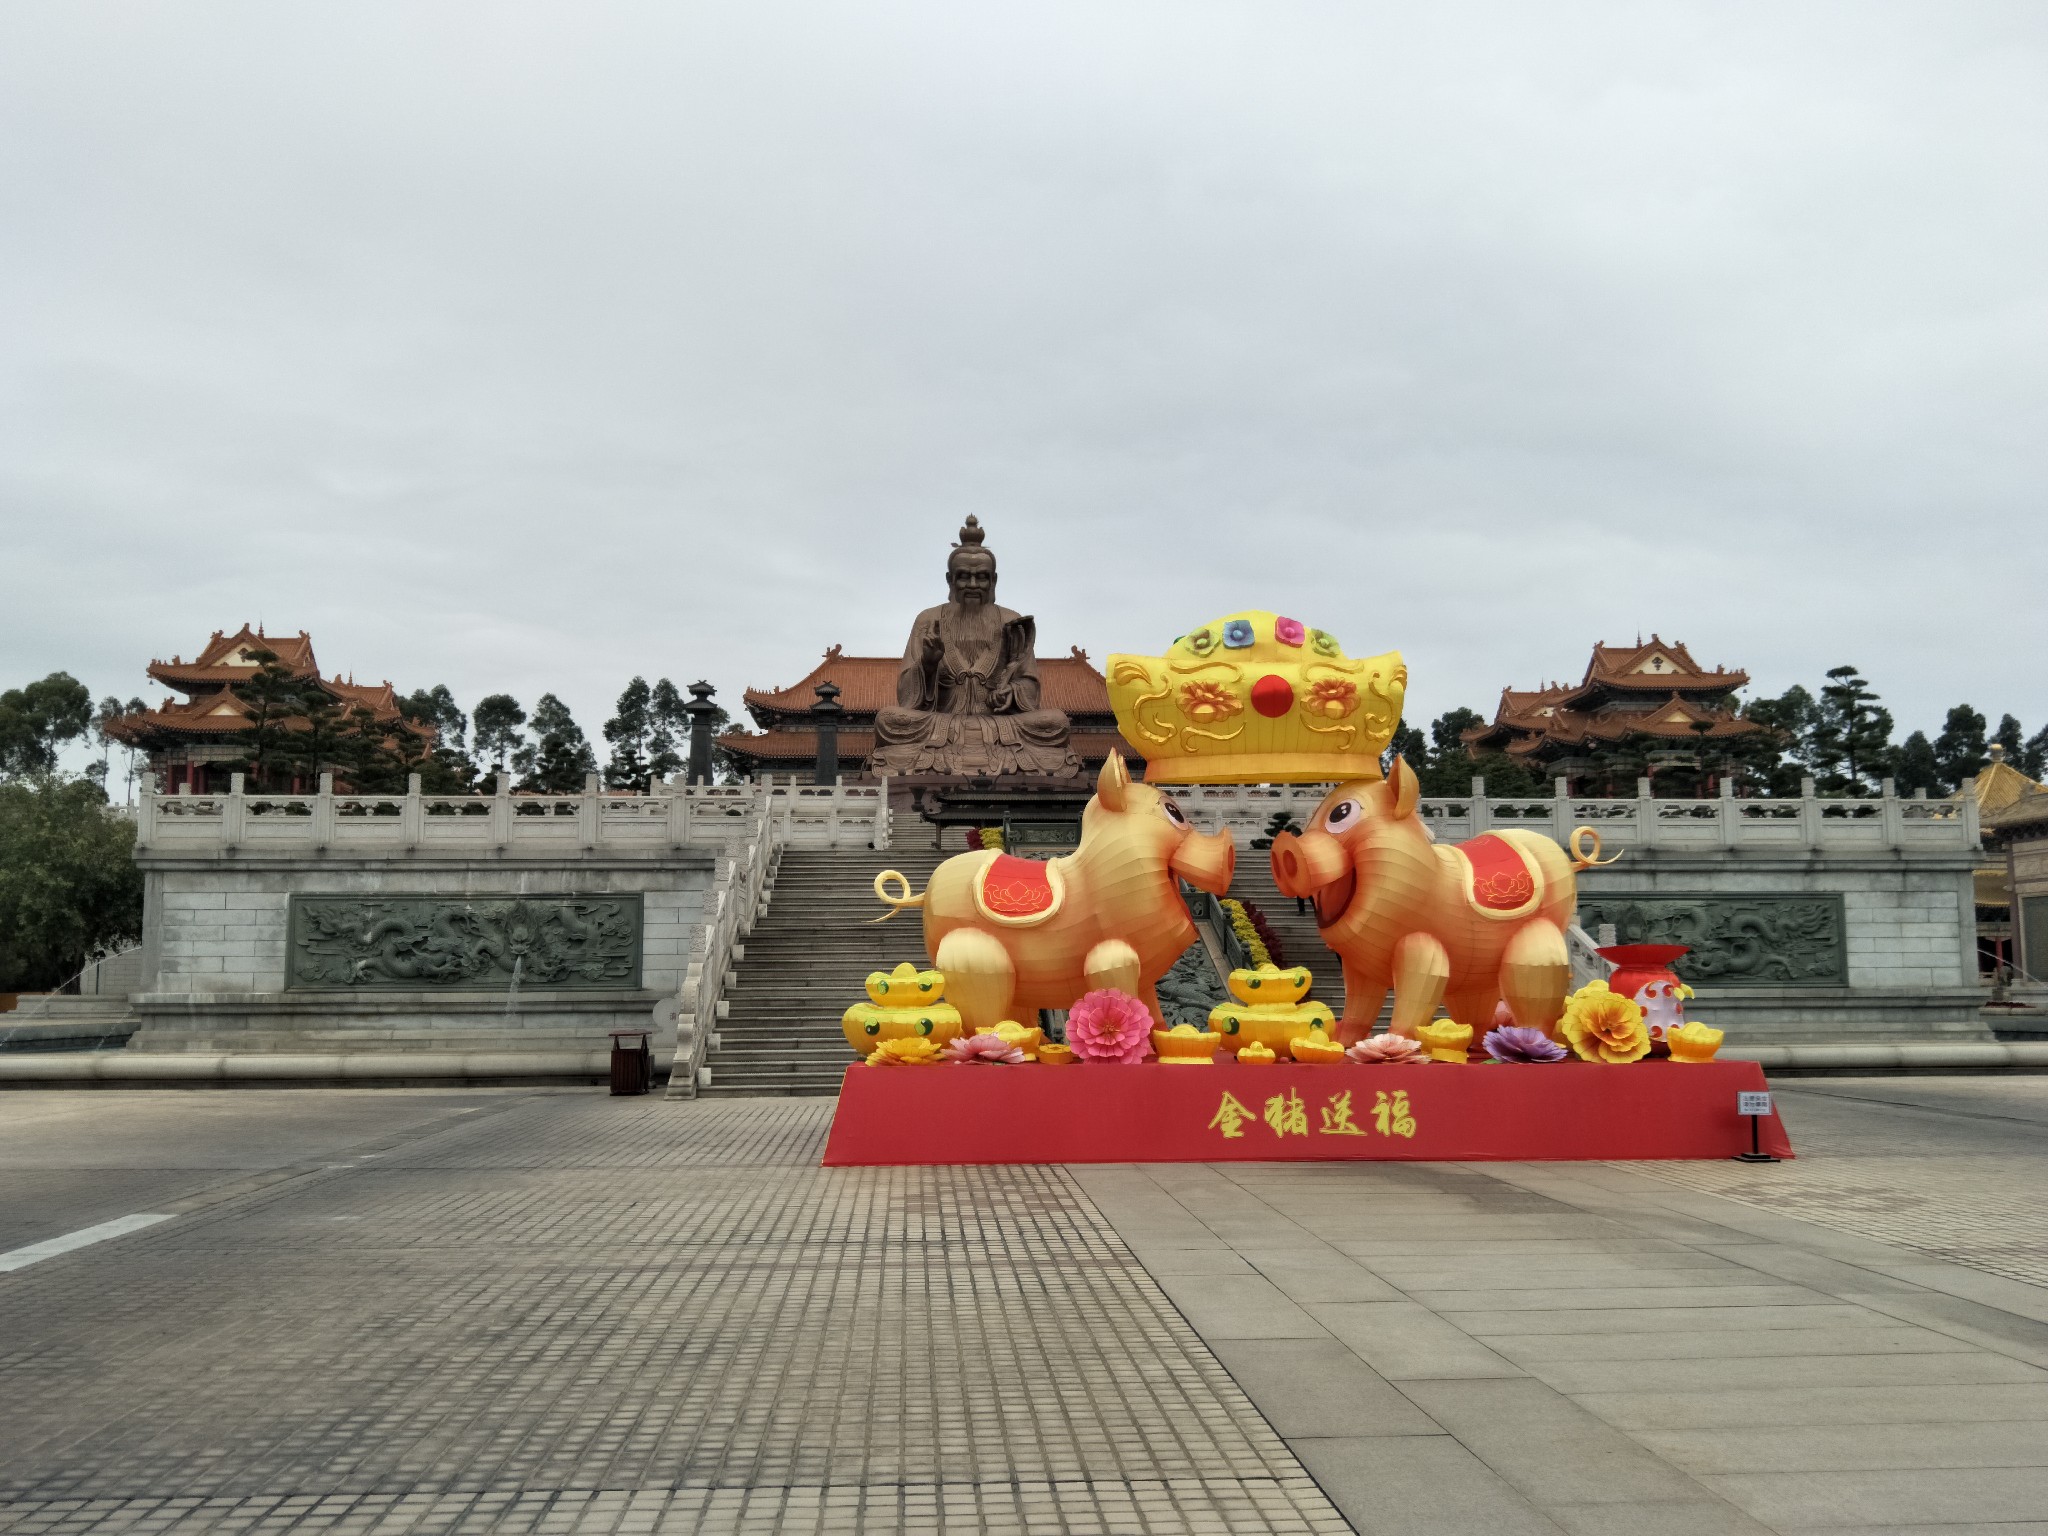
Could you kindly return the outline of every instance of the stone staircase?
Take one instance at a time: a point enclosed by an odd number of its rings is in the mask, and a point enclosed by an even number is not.
[[[1315,975],[1311,995],[1335,1008],[1342,995],[1342,977],[1337,958],[1322,942],[1312,910],[1297,913],[1295,899],[1282,895],[1273,879],[1268,850],[1241,847],[1230,894],[1233,898],[1250,901],[1260,909],[1282,944],[1285,966],[1305,966]]]
[[[853,1058],[838,1021],[849,1006],[864,999],[865,976],[905,960],[926,965],[920,914],[906,911],[885,924],[872,923],[887,911],[873,896],[873,879],[885,867],[903,871],[915,890],[923,890],[944,854],[926,838],[922,847],[897,844],[887,851],[786,848],[780,856],[768,907],[749,935],[726,991],[728,1014],[717,1027],[718,1042],[708,1055],[711,1083],[701,1091],[707,1097],[833,1095]]]

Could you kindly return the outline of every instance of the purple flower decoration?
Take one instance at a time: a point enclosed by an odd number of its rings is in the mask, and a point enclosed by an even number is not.
[[[1509,1025],[1497,1028],[1485,1035],[1482,1041],[1483,1049],[1493,1061],[1506,1063],[1542,1063],[1560,1061],[1569,1054],[1564,1046],[1549,1039],[1541,1029]]]
[[[1305,639],[1305,629],[1301,621],[1292,618],[1278,617],[1275,624],[1275,638],[1279,643],[1292,647],[1302,646]]]
[[[1255,641],[1255,632],[1249,620],[1233,619],[1226,622],[1223,627],[1223,638],[1225,646],[1229,648],[1244,648],[1253,645]]]

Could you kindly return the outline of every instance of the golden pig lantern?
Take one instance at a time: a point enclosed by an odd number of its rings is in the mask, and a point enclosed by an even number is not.
[[[1393,1032],[1412,1037],[1445,1005],[1454,1019],[1489,1019],[1503,999],[1516,1024],[1554,1034],[1571,978],[1564,930],[1576,912],[1576,871],[1597,861],[1598,835],[1589,827],[1574,830],[1573,847],[1591,850],[1570,856],[1552,839],[1521,828],[1488,832],[1459,845],[1436,845],[1417,814],[1419,780],[1398,756],[1384,782],[1354,780],[1329,792],[1302,832],[1276,836],[1271,855],[1275,880],[1283,894],[1312,900],[1321,936],[1343,962],[1346,1004],[1338,1033],[1348,1044],[1369,1032],[1390,987],[1394,991]]]
[[[1027,1009],[1068,1007],[1086,991],[1108,987],[1140,997],[1163,1026],[1155,985],[1196,937],[1196,928],[1176,885],[1179,879],[1218,896],[1229,889],[1236,853],[1231,833],[1196,833],[1172,799],[1149,785],[1132,782],[1120,754],[1110,754],[1083,814],[1082,837],[1075,853],[1042,863],[987,849],[955,856],[941,863],[923,893],[913,894],[906,876],[890,869],[875,877],[875,895],[894,910],[923,909],[925,942],[969,1031],[980,1032]]]

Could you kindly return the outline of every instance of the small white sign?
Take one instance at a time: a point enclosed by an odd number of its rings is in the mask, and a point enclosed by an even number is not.
[[[1738,1115],[1745,1117],[1767,1117],[1773,1113],[1771,1092],[1738,1091]]]

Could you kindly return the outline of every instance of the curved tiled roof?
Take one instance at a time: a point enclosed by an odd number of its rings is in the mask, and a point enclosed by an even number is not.
[[[815,687],[828,681],[841,690],[838,701],[849,717],[870,718],[879,710],[897,704],[896,683],[903,664],[901,657],[846,657],[835,645],[811,671],[794,684],[779,689],[746,689],[743,696],[748,710],[763,724],[807,713],[816,702]],[[1112,716],[1104,678],[1077,646],[1068,657],[1039,657],[1042,706],[1076,716]]]
[[[1710,672],[1700,667],[1683,644],[1667,643],[1656,636],[1631,648],[1596,643],[1582,682],[1577,685],[1550,684],[1533,690],[1503,689],[1493,721],[1465,731],[1461,739],[1470,747],[1528,758],[1556,748],[1617,741],[1635,733],[1677,742],[1752,734],[1762,727],[1709,704],[1748,684],[1747,674],[1718,667]],[[1644,707],[1637,701],[1661,693],[1664,701]],[[1615,695],[1630,696],[1624,704]]]

